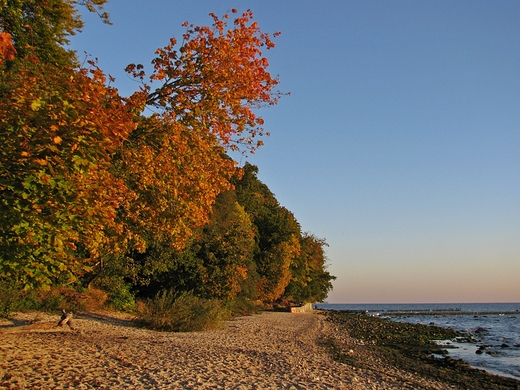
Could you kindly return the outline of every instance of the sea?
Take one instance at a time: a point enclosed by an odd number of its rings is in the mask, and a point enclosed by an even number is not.
[[[431,324],[460,331],[472,336],[473,342],[468,342],[464,340],[441,340],[437,341],[448,351],[448,356],[457,359],[462,359],[475,368],[482,369],[494,374],[520,380],[520,303],[492,303],[428,304],[335,304],[321,303],[314,306],[320,309],[329,310],[352,311],[362,311],[370,315],[388,318],[394,321],[422,324]]]

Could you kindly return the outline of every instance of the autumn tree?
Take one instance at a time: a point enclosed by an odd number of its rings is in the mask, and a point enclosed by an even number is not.
[[[324,249],[327,245],[325,241],[309,233],[304,233],[300,240],[300,253],[293,261],[290,267],[291,279],[285,290],[284,295],[285,299],[294,303],[308,303],[321,302],[326,298],[328,293],[332,288],[332,280],[337,279],[327,271],[326,257]]]
[[[253,254],[254,244],[254,229],[249,217],[237,202],[233,191],[226,191],[218,196],[213,207],[210,222],[196,231],[188,246],[184,250],[175,253],[165,248],[164,253],[169,253],[168,259],[156,263],[157,257],[162,251],[155,246],[149,248],[139,261],[142,266],[142,271],[152,277],[147,282],[140,285],[140,294],[145,296],[154,295],[160,290],[190,291],[203,298],[232,302],[242,290],[246,280],[255,277],[254,272]],[[157,273],[159,265],[166,265],[167,269]],[[147,272],[151,267],[155,268],[154,273]]]
[[[66,282],[89,269],[90,259],[106,240],[103,231],[115,228],[114,217],[120,200],[126,196],[122,183],[107,172],[111,156],[130,132],[135,128],[132,117],[115,89],[106,86],[106,78],[94,64],[88,69],[78,69],[74,53],[62,46],[81,24],[72,2],[58,1],[19,0],[6,2],[0,8],[1,59],[0,74],[0,141],[3,145],[0,157],[0,184],[2,220],[0,224],[0,277],[8,278],[26,286],[48,286],[59,281]],[[99,10],[105,0],[90,0],[82,3],[93,9]],[[88,250],[78,254],[77,246],[80,242]]]
[[[0,268],[6,276],[17,275],[22,284],[31,281],[37,284],[49,285],[63,273],[77,274],[89,266],[87,260],[77,255],[76,247],[79,242],[93,254],[103,246],[107,229],[118,229],[115,220],[116,210],[127,194],[122,182],[109,174],[110,157],[134,128],[133,122],[116,90],[106,87],[103,74],[95,68],[88,70],[76,70],[62,66],[57,73],[55,66],[21,58],[7,70],[1,69],[0,141],[3,145],[0,155],[0,184],[2,220],[1,225],[0,251],[2,260]]]
[[[255,254],[256,269],[260,277],[257,286],[259,297],[266,303],[273,303],[282,296],[285,289],[291,279],[290,266],[293,260],[299,253],[300,226],[291,212],[279,204],[274,195],[265,184],[257,178],[258,168],[246,162],[243,176],[235,183],[238,202],[243,206],[250,216],[256,228],[256,234],[257,248]]]
[[[179,46],[173,37],[167,47],[157,50],[151,75],[147,77],[143,65],[129,65],[127,71],[142,82],[141,89],[131,98],[137,101],[145,101],[146,108],[153,110],[151,115],[139,115],[136,121],[137,126],[114,157],[112,173],[125,181],[127,187],[137,194],[134,200],[124,207],[120,207],[118,217],[124,223],[126,236],[132,243],[132,257],[141,257],[135,251],[145,253],[152,237],[154,249],[161,246],[161,241],[181,252],[189,243],[194,231],[208,223],[213,203],[218,195],[232,188],[231,179],[239,172],[235,162],[226,155],[227,151],[240,149],[245,153],[254,151],[262,142],[256,139],[264,134],[263,120],[253,111],[264,105],[277,104],[280,93],[274,90],[279,81],[267,72],[268,63],[260,49],[275,47],[269,35],[260,31],[256,22],[252,22],[252,11],[247,11],[233,21],[233,26],[228,28],[228,14],[221,19],[212,14],[213,25],[200,27],[186,24],[186,32]]]
[[[69,64],[75,61],[75,54],[64,46],[69,43],[68,38],[76,33],[84,25],[74,5],[85,6],[89,11],[98,13],[105,22],[109,23],[108,14],[102,10],[106,0],[0,0],[0,31],[7,33],[12,37],[19,58],[24,58],[30,56],[44,63],[55,65]]]
[[[268,62],[260,49],[275,47],[269,35],[260,31],[256,22],[252,22],[253,12],[247,11],[233,21],[233,27],[228,27],[228,14],[221,19],[212,13],[213,22],[211,26],[195,26],[185,23],[186,29],[181,45],[173,37],[168,46],[157,50],[157,57],[152,61],[153,71],[147,80],[143,65],[130,65],[126,70],[143,83],[137,96],[145,96],[146,105],[155,112],[150,116],[139,119],[138,127],[121,150],[115,163],[116,171],[139,196],[123,214],[136,237],[145,229],[153,228],[157,234],[174,237],[174,245],[181,250],[194,229],[208,222],[212,204],[219,193],[231,189],[231,178],[236,174],[236,163],[225,155],[228,150],[254,151],[262,142],[256,138],[264,134],[263,120],[253,111],[260,106],[276,104],[280,95],[274,88],[279,82],[267,72]]]
[[[186,32],[179,46],[173,38],[167,47],[158,50],[151,75],[147,80],[142,65],[130,65],[128,71],[143,82],[140,90],[128,98],[122,98],[115,88],[107,86],[107,77],[90,60],[87,69],[79,68],[74,53],[63,48],[67,38],[82,25],[74,5],[82,4],[106,17],[102,12],[103,0],[70,1],[66,0],[20,0],[2,4],[0,15],[0,32],[2,36],[0,79],[0,139],[3,143],[0,165],[1,208],[4,218],[0,226],[0,277],[16,279],[27,286],[44,286],[74,279],[86,272],[99,273],[107,262],[125,258],[125,253],[144,253],[153,238],[179,251],[185,247],[193,231],[208,222],[212,206],[218,194],[231,188],[230,178],[237,172],[236,164],[225,155],[227,150],[253,151],[261,143],[257,138],[264,134],[263,121],[253,111],[260,106],[276,104],[279,94],[274,89],[278,82],[267,71],[268,63],[260,49],[274,47],[270,36],[261,31],[249,11],[237,17],[228,28],[228,14],[221,19],[212,14],[213,25],[200,27],[186,24]],[[148,115],[147,107],[156,111]]]

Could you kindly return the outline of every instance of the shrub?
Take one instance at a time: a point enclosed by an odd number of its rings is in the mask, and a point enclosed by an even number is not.
[[[50,312],[56,311],[60,309],[69,309],[69,305],[65,304],[66,298],[57,288],[54,288],[49,290],[43,291],[39,291],[37,297],[38,305],[38,309],[43,311]]]
[[[250,300],[244,297],[238,297],[229,303],[231,311],[233,316],[246,316],[254,314],[258,314],[263,308],[261,304]]]
[[[185,292],[178,294],[171,290],[162,290],[153,298],[146,301],[139,306],[141,319],[154,329],[168,331],[186,332],[191,331],[198,331],[218,328],[222,326],[223,321],[229,316],[228,312],[222,308],[219,302],[215,300],[204,299],[196,296],[191,292]]]
[[[12,313],[17,311],[32,310],[40,310],[48,312],[54,312],[63,309],[67,311],[73,311],[96,310],[102,308],[107,299],[107,294],[101,290],[89,287],[88,291],[79,291],[73,288],[63,287],[55,287],[45,290],[34,290],[24,291],[21,287],[16,285],[12,282],[0,280],[0,317],[7,317]]]
[[[134,312],[136,309],[135,295],[132,291],[132,285],[126,282],[122,276],[114,273],[108,272],[106,273],[98,275],[89,285],[89,292],[94,288],[104,291],[108,296],[107,306],[119,311]]]
[[[38,309],[45,311],[51,312],[63,309],[67,311],[89,311],[101,309],[107,300],[107,294],[100,289],[90,288],[87,290],[62,287],[55,287],[45,291],[39,291],[37,300],[39,305]]]
[[[20,291],[12,283],[8,283],[4,280],[0,280],[0,317],[7,318],[11,313],[20,309],[21,304]]]
[[[136,305],[135,298],[131,291],[131,285],[127,284],[120,284],[117,288],[112,291],[111,290],[109,302],[115,310],[131,312],[136,309]]]
[[[104,307],[108,299],[108,295],[105,291],[93,287],[89,287],[86,295],[83,295],[83,303],[85,310],[89,311],[98,310]]]

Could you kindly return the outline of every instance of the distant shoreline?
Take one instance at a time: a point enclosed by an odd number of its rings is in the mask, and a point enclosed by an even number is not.
[[[339,310],[342,311],[354,313],[376,313],[382,315],[402,316],[411,315],[419,315],[423,316],[428,315],[434,316],[441,315],[507,315],[520,314],[520,311],[517,310],[513,311],[473,311],[451,310],[387,310],[383,311],[379,310]]]

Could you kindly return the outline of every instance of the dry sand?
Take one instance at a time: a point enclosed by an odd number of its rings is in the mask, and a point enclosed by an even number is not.
[[[334,361],[321,341],[329,337],[335,337],[343,347],[355,354],[366,353],[359,341],[342,335],[323,315],[315,313],[296,314],[277,312],[265,312],[259,315],[238,318],[227,322],[223,330],[188,333],[158,332],[136,327],[128,316],[112,313],[83,314],[74,317],[75,330],[54,327],[61,316],[36,313],[17,314],[12,321],[0,321],[0,389],[415,389],[419,388],[448,389],[447,385],[422,379],[377,361],[377,356],[364,355],[372,369],[357,369]]]

